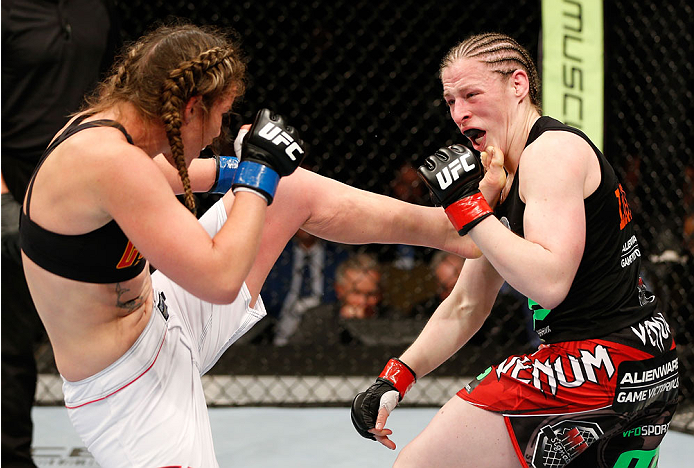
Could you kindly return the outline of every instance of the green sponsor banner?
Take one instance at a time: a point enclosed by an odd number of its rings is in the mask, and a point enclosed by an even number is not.
[[[603,0],[542,0],[542,95],[543,113],[558,119],[567,124],[581,129],[599,149],[603,149],[604,83]]]

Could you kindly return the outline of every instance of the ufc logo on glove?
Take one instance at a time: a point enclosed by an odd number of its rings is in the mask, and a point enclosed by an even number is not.
[[[306,150],[301,146],[304,144],[295,128],[287,124],[286,120],[280,115],[272,113],[269,109],[261,109],[240,144],[241,160],[235,173],[232,183],[233,192],[244,191],[251,191],[258,194],[271,204],[279,182],[280,177],[288,176],[295,171],[302,161]]]
[[[436,174],[436,178],[442,191],[448,187],[455,181],[459,179],[459,173],[462,169],[466,173],[471,171],[476,168],[474,161],[474,156],[470,153],[469,153],[455,160]],[[468,162],[468,158],[472,158],[472,163]]]
[[[426,158],[423,165],[419,168],[418,173],[430,191],[434,204],[443,206],[447,215],[457,231],[461,236],[465,234],[483,219],[493,214],[491,209],[479,190],[479,181],[484,177],[484,169],[481,162],[480,153],[462,145],[452,145],[440,149],[433,155]]]
[[[300,146],[292,137],[272,122],[267,122],[265,126],[258,132],[259,136],[269,141],[278,146],[281,144],[289,145],[285,149],[285,153],[290,157],[292,161],[296,161],[296,157],[293,153],[297,150],[301,156],[305,152]]]

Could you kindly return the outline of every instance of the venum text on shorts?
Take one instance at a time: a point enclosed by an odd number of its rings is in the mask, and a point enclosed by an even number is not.
[[[548,357],[543,361],[525,356],[521,357],[515,356],[507,359],[496,368],[497,379],[500,379],[502,374],[506,374],[510,377],[523,383],[532,385],[547,396],[556,396],[559,388],[573,388],[580,387],[586,383],[598,384],[604,379],[610,380],[615,372],[615,365],[606,346],[598,345],[593,349],[579,349],[576,356],[569,354],[556,356],[552,358]]]

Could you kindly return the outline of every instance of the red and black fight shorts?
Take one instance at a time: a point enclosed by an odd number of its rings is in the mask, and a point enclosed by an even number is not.
[[[635,468],[652,468],[657,466],[659,445],[666,433],[677,405],[679,382],[677,357],[672,333],[662,313],[658,312],[634,325],[599,339],[565,342],[542,346],[532,354],[511,356],[499,364],[488,369],[457,394],[463,399],[483,409],[502,414],[522,466],[537,468],[584,467]]]

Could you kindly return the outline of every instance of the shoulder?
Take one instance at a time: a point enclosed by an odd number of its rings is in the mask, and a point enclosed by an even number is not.
[[[585,170],[589,159],[595,159],[595,154],[588,142],[576,134],[567,131],[555,130],[545,132],[527,147],[523,150],[519,163],[519,171],[523,180],[536,174],[565,173],[576,175]]]
[[[125,136],[119,129],[112,127],[96,127],[83,130],[71,136],[58,146],[59,152],[55,168],[60,173],[60,178],[65,180],[75,188],[79,187],[106,212],[113,214],[115,206],[126,206],[131,208],[134,203],[150,198],[155,193],[161,194],[155,198],[158,204],[162,202],[162,196],[170,194],[171,190],[163,174],[150,156],[142,149],[128,142]]]
[[[519,161],[520,182],[519,189],[523,202],[529,193],[540,193],[544,195],[552,191],[568,193],[575,192],[583,198],[594,190],[600,179],[600,170],[597,154],[589,142],[581,136],[572,132],[558,129],[545,132],[524,150]]]
[[[156,166],[151,157],[146,154],[144,150],[128,142],[124,134],[117,128],[104,126],[92,128],[78,133],[66,140],[61,145],[65,145],[65,149],[70,153],[75,162],[89,167],[96,171],[118,171],[122,175],[126,177],[137,175],[138,171],[148,168],[155,170]]]
[[[520,162],[520,166],[539,162],[537,161],[548,162],[556,161],[560,162],[593,154],[593,150],[588,142],[580,136],[572,132],[558,129],[545,131],[536,140],[524,149]]]

